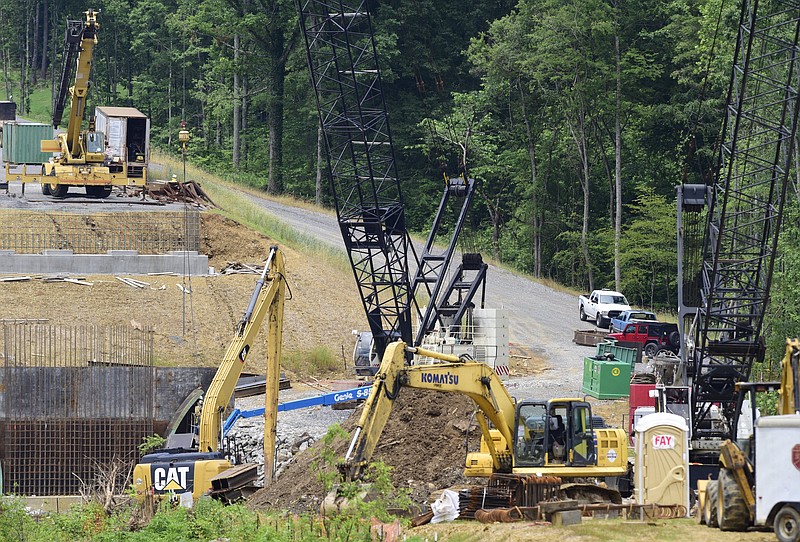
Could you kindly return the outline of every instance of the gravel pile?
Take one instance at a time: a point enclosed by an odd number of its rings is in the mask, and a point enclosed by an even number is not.
[[[302,452],[325,435],[331,425],[344,422],[351,414],[353,410],[334,410],[330,407],[319,406],[282,412],[278,413],[277,432],[276,477],[280,475],[296,455]],[[236,443],[243,451],[242,461],[246,463],[254,463],[259,465],[259,477],[257,485],[263,486],[264,480],[263,466],[264,416],[239,419],[231,430],[228,435],[236,439]],[[264,395],[236,399],[236,408],[244,411],[263,407]],[[281,391],[279,401],[283,402],[318,395],[323,392],[311,391],[297,391],[289,389]]]

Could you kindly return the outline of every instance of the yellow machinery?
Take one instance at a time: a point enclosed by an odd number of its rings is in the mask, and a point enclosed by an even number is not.
[[[476,417],[482,433],[480,451],[467,454],[465,476],[488,477],[495,473],[532,474],[566,478],[617,477],[625,475],[628,469],[626,436],[624,430],[611,428],[593,429],[590,404],[580,399],[552,399],[548,401],[515,401],[491,368],[483,363],[462,360],[454,356],[411,347],[399,341],[388,346],[341,468],[346,479],[357,479],[371,458],[400,389],[405,387],[466,395],[474,401],[480,412]],[[407,353],[431,357],[442,362],[430,365],[406,365]]]
[[[67,94],[71,97],[69,118],[66,131],[58,133],[54,140],[41,141],[41,152],[58,154],[42,166],[40,174],[29,172],[24,164],[20,173],[12,163],[6,165],[6,179],[27,182],[40,182],[43,194],[61,198],[66,196],[70,186],[83,186],[90,197],[107,197],[111,192],[112,186],[145,186],[147,173],[147,151],[149,135],[149,120],[133,108],[117,108],[125,111],[113,129],[125,131],[126,117],[132,115],[137,118],[137,128],[124,135],[129,141],[119,143],[126,148],[113,151],[108,145],[108,135],[95,129],[94,119],[89,120],[88,130],[82,130],[95,48],[100,25],[97,21],[97,12],[89,8],[84,14],[84,20],[68,20],[64,49],[64,63],[59,86],[54,94],[53,125],[56,129],[61,122]],[[72,86],[68,86],[74,69],[75,73]],[[128,149],[138,149],[128,156]]]
[[[230,401],[248,355],[265,319],[268,327],[264,441],[264,465],[265,479],[269,480],[274,467],[277,413],[285,284],[283,254],[273,245],[244,315],[203,400],[196,447],[165,449],[144,456],[134,470],[134,488],[139,499],[144,498],[148,493],[156,495],[191,493],[194,499],[209,493],[229,500],[235,498],[243,482],[250,482],[247,473],[256,469],[253,465],[234,466],[229,459],[230,450],[221,450],[223,414]]]
[[[785,355],[782,361],[781,381],[764,383],[737,383],[737,389],[740,393],[739,406],[748,392],[755,420],[755,392],[778,390],[777,415],[758,418],[753,437],[744,442],[724,441],[720,449],[720,467],[718,480],[709,480],[701,489],[699,497],[700,521],[710,526],[732,531],[742,531],[752,526],[772,526],[780,542],[797,542],[800,538],[800,371],[798,367],[800,356],[800,340],[787,338]]]

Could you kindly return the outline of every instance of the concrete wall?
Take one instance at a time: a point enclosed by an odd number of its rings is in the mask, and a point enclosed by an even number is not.
[[[140,255],[136,250],[110,250],[105,254],[75,254],[70,250],[46,250],[41,254],[18,254],[9,250],[0,250],[0,273],[46,274],[50,273],[93,274],[124,274],[145,275],[149,273],[164,273],[171,272],[181,274],[188,273],[195,276],[208,274],[208,256],[199,254],[195,251],[172,251],[167,254],[151,255]]]
[[[89,367],[9,367],[0,371],[0,418],[9,419],[88,418],[107,418],[130,419],[152,418],[155,423],[168,423],[184,399],[196,388],[208,389],[217,368],[93,366]]]

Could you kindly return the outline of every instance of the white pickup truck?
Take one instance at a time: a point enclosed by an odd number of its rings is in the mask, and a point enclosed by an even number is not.
[[[598,327],[603,328],[608,327],[611,318],[616,318],[623,310],[632,310],[624,295],[618,292],[605,289],[600,290],[594,290],[589,296],[583,295],[579,296],[579,316],[582,321],[593,320]]]

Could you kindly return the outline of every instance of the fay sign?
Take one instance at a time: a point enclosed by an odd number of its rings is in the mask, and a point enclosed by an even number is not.
[[[657,434],[652,436],[652,445],[653,449],[674,449],[676,444],[674,435],[661,435]]]

